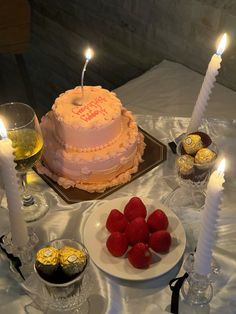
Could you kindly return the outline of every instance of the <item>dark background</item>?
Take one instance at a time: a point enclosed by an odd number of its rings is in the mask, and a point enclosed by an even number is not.
[[[110,90],[120,86],[131,79],[140,75],[150,68],[164,59],[168,59],[179,62],[196,71],[204,74],[208,63],[216,48],[216,40],[224,31],[228,32],[231,40],[225,53],[218,81],[230,88],[236,89],[236,69],[235,56],[236,40],[235,36],[236,22],[236,2],[227,0],[133,0],[32,0],[28,2],[24,0],[16,0],[6,1],[0,0],[0,47],[4,47],[0,56],[0,103],[16,100],[26,102],[35,107],[40,115],[49,110],[55,98],[62,92],[80,84],[81,73],[84,62],[84,51],[89,45],[95,50],[95,56],[89,63],[85,76],[85,85],[101,85]],[[12,23],[18,24],[14,31],[14,39],[17,43],[22,36],[22,26],[29,28],[29,36],[24,39],[27,43],[22,50],[12,51],[4,46],[4,40],[10,40],[11,36],[6,35],[6,31],[12,28]],[[20,71],[21,62],[15,58],[15,52],[23,56],[26,68]],[[30,5],[30,14],[29,18],[24,14],[26,4]],[[30,90],[27,91],[23,82],[25,77],[27,86],[32,88],[33,96]],[[12,7],[10,11],[6,11],[6,2],[11,3]],[[28,72],[30,82],[26,81]]]

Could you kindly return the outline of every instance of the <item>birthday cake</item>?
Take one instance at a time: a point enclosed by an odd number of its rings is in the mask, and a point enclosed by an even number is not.
[[[126,110],[114,93],[102,88],[99,86],[84,86],[83,94],[80,86],[62,93],[56,100],[51,110],[42,118],[41,127],[44,140],[44,147],[41,162],[36,166],[39,173],[45,174],[61,185],[65,188],[76,187],[91,192],[101,192],[110,187],[128,182],[131,178],[131,174],[137,172],[139,163],[141,162],[145,146],[143,135],[139,131],[137,125],[131,112]]]

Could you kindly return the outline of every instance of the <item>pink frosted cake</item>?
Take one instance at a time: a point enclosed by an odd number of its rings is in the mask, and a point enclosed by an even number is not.
[[[44,148],[42,158],[42,162],[37,167],[39,172],[47,175],[64,187],[64,188],[75,187],[91,192],[101,192],[110,187],[127,182],[131,179],[131,174],[137,172],[139,163],[141,162],[145,146],[143,136],[138,130],[137,125],[131,112],[127,111],[113,92],[103,89],[99,86],[84,86],[84,98],[81,100],[81,88],[77,87],[62,94],[56,99],[51,111],[46,114],[42,119],[41,125],[44,141]]]

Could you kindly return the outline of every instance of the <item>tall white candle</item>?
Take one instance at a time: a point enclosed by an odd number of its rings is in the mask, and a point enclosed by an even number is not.
[[[226,44],[226,34],[224,34],[221,40],[217,49],[217,52],[213,55],[209,64],[200,92],[197,99],[187,131],[187,133],[189,133],[197,131],[199,127],[208,103],[209,98],[217,76],[220,68],[222,59],[221,56],[224,51]]]
[[[88,63],[91,59],[92,58],[94,53],[92,49],[90,48],[88,48],[85,52],[85,56],[86,60],[82,71],[81,80],[81,84],[82,96],[83,99],[84,95],[84,87],[83,89],[84,83],[84,76]]]
[[[197,246],[196,255],[195,253],[194,270],[195,272],[202,275],[206,275],[210,273],[211,269],[212,250],[214,245],[217,226],[217,222],[219,214],[219,204],[220,206],[223,191],[224,175],[225,160],[223,159],[220,164],[217,170],[213,172],[209,180],[207,187],[207,191],[205,204],[204,209],[202,214],[201,225]]]
[[[9,213],[9,217],[12,239],[13,246],[16,248],[21,248],[27,245],[28,239],[27,227],[25,222],[23,216],[21,209],[21,200],[18,188],[17,175],[16,171],[15,166],[12,144],[11,140],[7,136],[6,130],[3,122],[0,118],[0,135],[2,139],[0,141],[0,162],[1,174],[3,182],[5,189],[7,200]]]

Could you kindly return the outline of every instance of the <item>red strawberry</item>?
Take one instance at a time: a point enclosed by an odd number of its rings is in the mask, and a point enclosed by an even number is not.
[[[144,218],[140,217],[137,217],[127,225],[125,232],[125,234],[128,240],[129,244],[133,245],[139,242],[148,243],[149,239],[149,231],[148,226]]]
[[[137,217],[141,217],[145,218],[147,214],[147,211],[145,206],[141,199],[138,197],[132,197],[126,205],[124,209],[124,214],[129,221],[131,221]]]
[[[106,228],[111,232],[119,231],[120,232],[124,232],[126,228],[127,224],[128,223],[126,218],[123,213],[116,209],[112,209],[107,219],[106,224]]]
[[[150,236],[149,245],[155,252],[159,253],[163,253],[168,252],[171,245],[171,236],[169,232],[165,230],[160,230],[155,232]]]
[[[128,255],[128,259],[131,264],[136,268],[148,268],[151,262],[151,253],[147,245],[143,243],[137,243],[129,250]]]
[[[169,224],[168,219],[168,218],[164,212],[160,209],[156,209],[155,211],[150,214],[147,220],[147,222],[149,229],[150,232],[154,232],[160,230],[166,230]]]
[[[106,245],[109,252],[114,256],[119,257],[123,255],[124,255],[128,248],[128,242],[124,234],[123,234],[119,232],[114,232],[110,234],[106,242]]]

